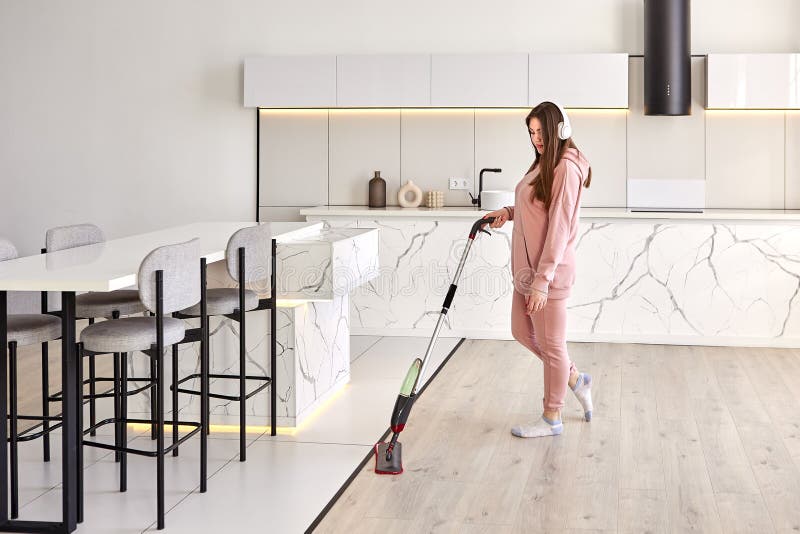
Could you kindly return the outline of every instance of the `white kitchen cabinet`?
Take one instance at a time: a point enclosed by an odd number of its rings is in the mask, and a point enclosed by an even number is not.
[[[528,75],[527,70],[528,54],[434,54],[431,60],[431,107],[526,107],[528,100]]]
[[[707,54],[707,84],[706,109],[800,109],[800,53],[765,54]]]
[[[244,107],[281,108],[330,108],[336,106],[336,55],[281,56],[247,57],[244,64]]]
[[[387,54],[385,55],[337,55],[337,94],[336,103],[337,107],[430,107],[431,73],[431,56],[427,54]]]
[[[576,54],[530,53],[529,58],[529,105],[534,106],[543,101],[553,101],[565,107],[576,108],[628,108],[628,55],[623,53],[598,53]]]

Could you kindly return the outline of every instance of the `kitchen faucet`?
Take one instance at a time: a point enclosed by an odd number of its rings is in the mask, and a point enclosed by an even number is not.
[[[479,174],[479,185],[477,197],[474,197],[471,193],[467,193],[470,195],[472,204],[476,204],[479,209],[481,206],[481,193],[483,189],[483,176],[484,172],[488,172],[499,173],[503,170],[499,168],[482,168]]]

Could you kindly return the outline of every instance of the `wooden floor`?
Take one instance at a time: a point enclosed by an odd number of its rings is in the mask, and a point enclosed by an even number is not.
[[[335,533],[412,533],[431,532],[476,533],[592,532],[659,533],[800,532],[800,352],[794,350],[606,344],[570,344],[570,353],[579,368],[594,375],[594,421],[583,423],[578,402],[568,392],[563,435],[554,438],[516,439],[508,432],[512,425],[540,414],[542,391],[541,363],[514,341],[466,341],[420,399],[402,436],[405,473],[395,477],[375,475],[370,461],[314,532]]]

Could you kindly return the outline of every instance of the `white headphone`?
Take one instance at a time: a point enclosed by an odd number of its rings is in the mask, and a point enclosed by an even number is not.
[[[568,139],[572,136],[572,131],[570,122],[565,110],[556,102],[552,102],[559,110],[563,118],[563,121],[558,123],[558,135],[559,139],[564,140]]]

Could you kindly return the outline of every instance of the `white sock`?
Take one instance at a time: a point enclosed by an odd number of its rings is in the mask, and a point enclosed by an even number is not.
[[[580,373],[574,387],[572,388],[573,392],[583,407],[585,419],[587,421],[591,421],[593,408],[591,393],[592,380],[591,375],[584,373]]]
[[[543,415],[543,417],[531,424],[514,426],[511,430],[511,432],[514,436],[526,438],[543,437],[557,435],[561,434],[563,430],[563,425],[561,420],[553,421],[546,419]]]

